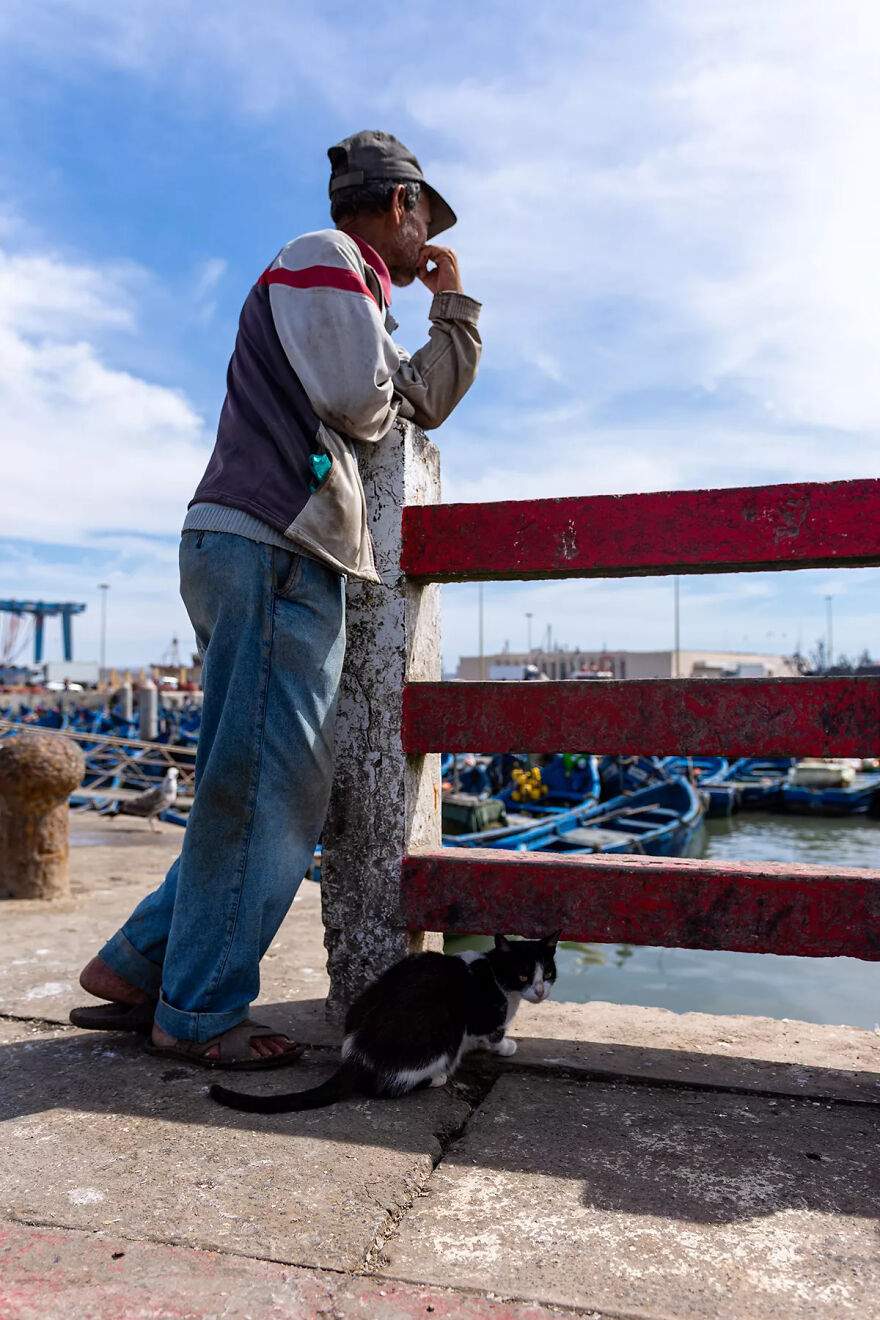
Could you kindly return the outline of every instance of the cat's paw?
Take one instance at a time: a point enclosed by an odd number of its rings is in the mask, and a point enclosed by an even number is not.
[[[491,1046],[492,1051],[502,1056],[509,1056],[514,1054],[517,1049],[517,1045],[516,1041],[505,1036],[501,1041]]]
[[[446,1072],[441,1072],[433,1077],[430,1082],[430,1087],[442,1087],[447,1083],[448,1075]]]

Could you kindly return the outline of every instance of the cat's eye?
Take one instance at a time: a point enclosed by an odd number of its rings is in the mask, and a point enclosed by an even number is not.
[[[521,974],[519,977],[520,982],[525,983],[531,978],[526,974]]]

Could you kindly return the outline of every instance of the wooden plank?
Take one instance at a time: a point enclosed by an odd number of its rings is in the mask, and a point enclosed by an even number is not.
[[[526,682],[411,683],[403,692],[403,746],[406,753],[445,752],[576,752],[671,755],[874,756],[880,743],[880,677],[836,678]]]
[[[566,855],[447,848],[406,857],[402,864],[401,905],[408,928],[471,933],[516,933],[533,939],[558,929],[569,940],[829,957],[842,955],[880,961],[880,874],[864,870],[757,863],[623,856],[574,857]]]
[[[401,567],[410,576],[436,581],[532,579],[714,573],[835,566],[880,565],[880,480],[854,480],[828,483],[796,483],[759,487],[410,507],[404,508]]]

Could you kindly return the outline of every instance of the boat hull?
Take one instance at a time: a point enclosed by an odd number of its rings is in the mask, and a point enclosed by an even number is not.
[[[808,815],[841,816],[863,814],[875,814],[880,807],[880,774],[857,774],[851,784],[823,788],[800,785],[786,784],[781,788],[781,807],[786,813]]]

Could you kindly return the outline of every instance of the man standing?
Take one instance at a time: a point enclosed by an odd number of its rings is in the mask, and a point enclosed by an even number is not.
[[[108,1004],[73,1010],[71,1021],[87,1028],[151,1030],[151,1051],[211,1066],[252,1069],[286,1065],[301,1052],[294,1043],[247,1018],[259,988],[259,963],[287,912],[313,854],[326,814],[332,778],[333,726],[344,647],[344,576],[378,582],[356,455],[356,443],[380,443],[399,416],[433,429],[447,417],[475,379],[480,354],[479,303],[463,294],[455,252],[428,242],[456,222],[451,208],[425,180],[417,159],[392,135],[368,130],[329,149],[332,229],[304,235],[285,246],[250,291],[243,307],[213,454],[185,518],[180,553],[181,589],[203,660],[203,711],[196,765],[196,791],[181,851],[160,888],[145,899],[81,974],[82,987]],[[433,295],[428,343],[411,357],[392,341],[391,293],[418,277]]]

